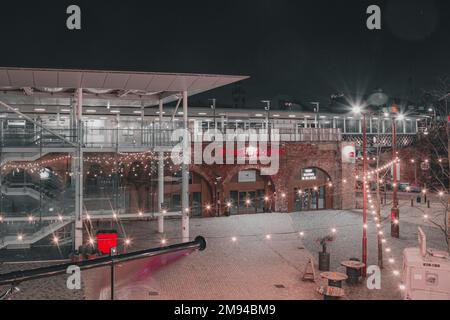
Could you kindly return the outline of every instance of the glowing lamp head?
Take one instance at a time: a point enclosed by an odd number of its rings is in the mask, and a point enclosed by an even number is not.
[[[362,107],[359,105],[353,105],[352,108],[352,112],[356,114],[361,114],[362,110]]]

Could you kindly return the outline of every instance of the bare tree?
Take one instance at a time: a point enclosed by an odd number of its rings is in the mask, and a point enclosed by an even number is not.
[[[429,189],[439,194],[442,207],[434,218],[428,221],[436,226],[445,234],[446,240],[450,251],[450,187],[449,183],[450,179],[449,163],[450,155],[450,133],[448,104],[450,96],[450,76],[444,76],[439,78],[435,89],[425,93],[427,101],[430,107],[429,111],[433,112],[433,116],[427,121],[425,132],[421,133],[419,137],[419,146],[422,146],[422,153],[429,155],[428,163],[430,176],[430,182]]]

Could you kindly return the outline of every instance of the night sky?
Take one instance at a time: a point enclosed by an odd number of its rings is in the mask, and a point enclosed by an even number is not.
[[[380,86],[389,95],[403,97],[432,87],[438,76],[450,73],[450,1],[416,0],[367,1],[363,0],[291,0],[204,0],[184,1],[156,0],[98,1],[51,1],[2,1],[0,12],[1,45],[0,66],[70,68],[230,74],[248,75],[252,78],[243,82],[248,106],[253,107],[263,105],[258,101],[285,95],[302,102],[319,101],[326,105],[331,94],[344,91],[362,95]],[[70,31],[66,29],[66,8],[71,4],[80,5],[82,12],[82,31]],[[382,31],[371,31],[366,28],[366,8],[371,4],[378,4],[382,10]],[[205,99],[215,97],[219,99],[218,106],[231,104],[232,90],[232,86],[208,93],[200,97]]]

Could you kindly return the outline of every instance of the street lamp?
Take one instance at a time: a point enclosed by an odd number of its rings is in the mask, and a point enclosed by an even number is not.
[[[316,113],[315,118],[315,124],[316,130],[319,126],[320,127],[319,121],[318,117],[319,118],[320,107],[320,103],[318,102],[310,102],[314,107],[315,105],[314,112]]]
[[[266,104],[265,109],[266,113],[267,111],[266,118],[266,129],[270,137],[270,127],[269,129],[270,123],[270,119],[271,101],[269,100],[262,100],[261,102],[265,104]]]
[[[393,204],[391,210],[391,237],[399,238],[400,234],[399,223],[399,212],[397,190],[398,190],[397,177],[397,166],[398,160],[396,146],[397,142],[396,141],[396,121],[403,121],[405,117],[404,115],[400,113],[395,117],[392,118],[392,139],[393,161],[394,159],[393,166]]]
[[[367,176],[366,178],[367,166],[367,158],[366,147],[367,143],[366,128],[366,114],[363,109],[360,105],[353,105],[352,109],[355,114],[362,114],[362,135],[363,133],[362,141],[363,155],[362,153],[363,163],[363,226],[366,226],[367,224],[367,191],[366,187],[367,181],[366,182]],[[362,243],[362,262],[364,266],[362,270],[362,276],[366,277],[367,253],[367,230],[363,227]]]
[[[211,107],[212,110],[213,108],[213,115],[214,123],[214,127],[215,131],[217,129],[216,116],[216,99],[214,98],[212,99],[208,99],[212,102]]]

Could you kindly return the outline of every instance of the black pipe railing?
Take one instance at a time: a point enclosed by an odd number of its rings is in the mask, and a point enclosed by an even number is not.
[[[0,286],[5,286],[10,285],[14,287],[23,282],[28,281],[51,277],[58,275],[65,274],[67,270],[70,266],[76,266],[80,268],[80,270],[86,270],[109,266],[110,266],[113,274],[114,265],[118,263],[143,259],[147,258],[176,252],[189,249],[203,251],[206,247],[206,240],[201,236],[197,236],[194,241],[162,247],[127,253],[107,256],[96,259],[55,265],[20,271],[16,271],[5,274],[0,274]],[[114,280],[112,277],[111,286],[111,299],[114,299]],[[0,294],[0,298],[4,297]]]

